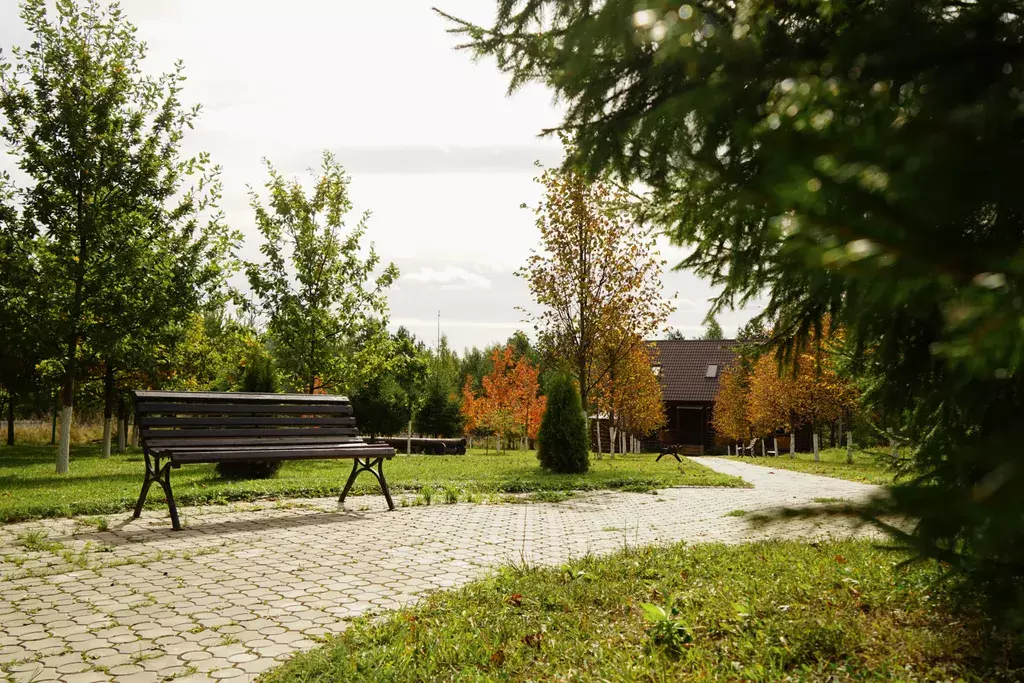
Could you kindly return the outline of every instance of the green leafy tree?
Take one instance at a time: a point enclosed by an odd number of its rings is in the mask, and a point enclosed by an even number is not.
[[[685,340],[686,338],[684,334],[679,330],[674,328],[669,330],[666,336],[666,339],[671,340]]]
[[[589,468],[589,438],[586,418],[583,412],[580,397],[573,380],[563,375],[558,375],[552,380],[548,388],[546,408],[542,418],[538,436],[538,445],[537,456],[543,468],[559,473],[585,473]]]
[[[461,412],[461,406],[456,394],[451,393],[441,383],[428,381],[424,400],[417,413],[415,423],[416,431],[423,435],[443,437],[457,437],[463,432],[463,416]]]
[[[44,297],[37,274],[36,255],[37,242],[30,225],[22,220],[14,204],[15,194],[6,174],[0,173],[0,341],[0,391],[4,397],[1,402],[7,419],[7,445],[13,446],[15,442],[15,416],[18,406],[39,390],[41,378],[36,368],[43,355],[54,349],[48,342],[45,317],[39,315]]]
[[[349,230],[344,219],[352,208],[349,192],[350,179],[330,152],[324,152],[320,173],[315,175],[309,196],[298,181],[287,181],[266,161],[270,179],[266,185],[270,203],[265,207],[255,190],[250,195],[258,227],[266,242],[260,247],[266,261],[245,265],[249,280],[275,344],[277,360],[290,386],[308,393],[354,389],[384,366],[388,350],[386,290],[398,276],[398,269],[390,263],[374,276],[380,260],[371,244],[365,259],[361,253],[361,242],[367,231],[368,212]]]
[[[415,415],[425,399],[425,392],[430,372],[430,356],[422,343],[405,327],[401,326],[389,339],[388,363],[379,371],[365,381],[352,397],[356,417],[362,431],[374,436],[385,435],[395,435],[408,428],[410,437]]]
[[[416,415],[415,427],[417,432],[426,435],[446,437],[453,437],[462,433],[463,421],[461,410],[461,369],[458,357],[449,347],[447,337],[442,335],[436,351],[429,353],[429,375],[427,379],[423,401]]]
[[[721,326],[714,317],[709,315],[706,319],[703,333],[701,338],[705,340],[720,340],[724,339],[724,333]]]
[[[650,187],[647,218],[661,225],[692,254],[682,263],[720,288],[718,310],[767,294],[764,318],[790,359],[830,321],[844,331],[849,368],[861,377],[869,410],[900,420],[898,435],[913,447],[912,476],[864,512],[884,526],[885,513],[920,520],[909,527],[885,527],[908,546],[945,562],[973,590],[983,589],[994,611],[1017,627],[1024,623],[1024,469],[1019,466],[1020,417],[1024,412],[1024,327],[1020,326],[1024,259],[1024,196],[1019,187],[1024,69],[1024,16],[1017,2],[933,0],[747,3],[610,0],[600,3],[500,0],[494,26],[454,25],[478,54],[495,57],[515,88],[535,80],[549,85],[565,105],[564,128],[573,130],[578,147],[574,162],[592,176],[611,171],[626,185]]]
[[[97,330],[112,328],[117,324],[104,313],[113,309],[112,292],[149,293],[151,281],[135,281],[140,263],[148,267],[159,265],[149,256],[151,244],[174,232],[176,245],[191,252],[198,234],[222,245],[228,236],[217,226],[209,236],[190,222],[201,199],[182,185],[185,176],[206,170],[206,157],[181,161],[178,150],[185,131],[191,127],[199,108],[185,109],[178,98],[184,76],[180,62],[172,72],[153,78],[142,72],[146,49],[117,5],[106,6],[96,0],[60,0],[51,19],[45,0],[25,0],[20,14],[32,38],[28,48],[11,50],[15,61],[0,61],[0,110],[5,120],[0,133],[27,179],[18,196],[26,217],[38,231],[38,277],[45,283],[52,324],[49,333],[64,346],[57,358],[61,375],[61,432],[57,456],[57,472],[67,473],[76,381],[83,354],[99,352]],[[153,269],[151,277],[173,279],[172,273]],[[151,325],[159,323],[147,318],[145,310],[132,312]],[[160,283],[183,286],[175,292],[189,290],[191,283]],[[141,248],[141,261],[125,255]]]
[[[396,435],[408,426],[410,419],[409,400],[393,374],[387,373],[371,379],[366,384],[353,394],[351,398],[358,425],[362,433],[375,436]]]

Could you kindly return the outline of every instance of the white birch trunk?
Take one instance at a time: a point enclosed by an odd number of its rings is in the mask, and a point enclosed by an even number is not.
[[[846,460],[847,464],[853,464],[854,460],[853,455],[852,432],[848,431],[846,434],[846,439],[847,455]]]
[[[812,435],[813,447],[814,459],[816,462],[820,462],[819,447],[819,436],[816,432]]]
[[[71,434],[71,425],[73,414],[73,406],[61,406],[60,417],[60,433],[58,443],[58,449],[56,467],[56,474],[67,474],[69,470],[70,440]]]
[[[597,455],[599,459],[602,457],[601,430],[600,432],[600,421],[599,417],[595,419],[596,431],[596,435]]]
[[[795,458],[795,433],[791,432],[790,434],[789,451],[789,456],[791,459]]]
[[[614,456],[616,448],[616,438],[617,428],[610,426],[609,429],[609,449],[610,457]]]
[[[110,418],[104,419],[102,445],[102,457],[109,458],[111,453],[111,441],[114,418]]]

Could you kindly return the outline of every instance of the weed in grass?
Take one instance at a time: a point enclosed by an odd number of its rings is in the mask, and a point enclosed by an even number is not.
[[[747,515],[748,511],[741,509],[735,509],[731,511],[724,514],[723,516],[730,517],[742,517]]]
[[[558,491],[539,491],[530,495],[528,499],[534,502],[539,502],[556,503],[563,502],[573,497],[572,492]]]
[[[693,641],[693,636],[689,627],[679,618],[680,610],[670,595],[666,600],[665,606],[649,603],[642,603],[641,606],[645,620],[649,622],[648,633],[652,643],[656,646],[664,647],[671,652],[678,654],[682,651],[684,647]]]
[[[458,503],[460,495],[460,490],[456,487],[449,484],[444,487],[445,504],[454,504]]]
[[[431,486],[425,486],[420,489],[419,496],[423,501],[424,504],[428,506],[431,505],[432,499],[434,492],[434,488]]]

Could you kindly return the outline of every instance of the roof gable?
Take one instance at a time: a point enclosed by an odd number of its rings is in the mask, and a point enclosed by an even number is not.
[[[664,401],[689,401],[710,402],[714,400],[721,374],[736,360],[738,342],[734,340],[660,340],[652,342],[652,364],[661,366],[658,375]],[[714,373],[709,372],[709,366],[717,366]]]

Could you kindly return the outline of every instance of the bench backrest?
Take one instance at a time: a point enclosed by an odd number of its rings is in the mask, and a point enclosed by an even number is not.
[[[135,391],[134,396],[143,447],[148,451],[185,449],[226,450],[257,446],[269,448],[305,445],[311,446],[360,441],[351,403],[346,397],[330,395]]]

